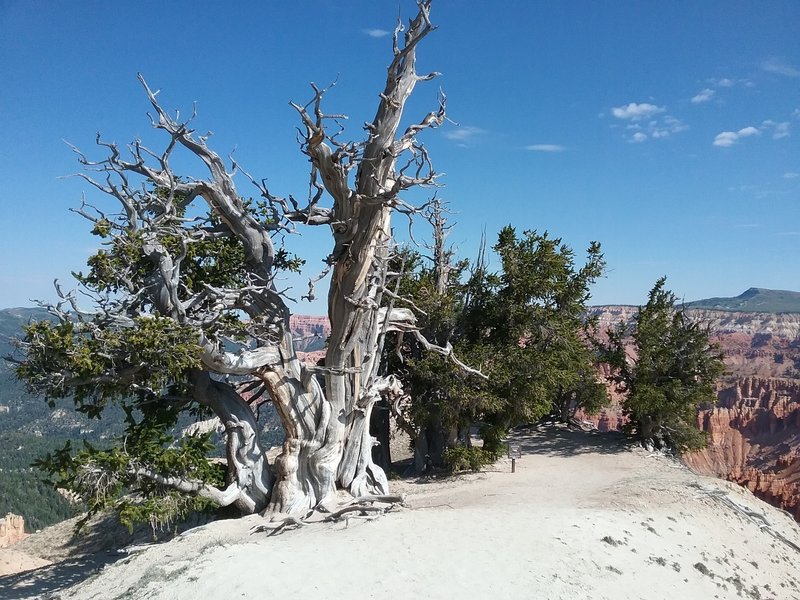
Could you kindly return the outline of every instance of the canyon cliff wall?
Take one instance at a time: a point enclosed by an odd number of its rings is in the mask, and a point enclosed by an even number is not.
[[[697,319],[701,319],[711,326],[712,331],[725,334],[740,333],[752,335],[769,333],[794,339],[800,336],[800,313],[768,313],[738,312],[704,309],[687,308],[687,314]],[[616,325],[621,321],[630,322],[637,313],[639,307],[628,305],[604,305],[589,308],[589,315],[597,316],[601,327],[605,328]]]
[[[290,320],[290,327],[294,336],[295,349],[300,352],[311,352],[320,350],[324,347],[331,330],[328,318],[324,316],[291,315]]]
[[[328,317],[322,316],[291,315],[290,320],[290,325],[294,338],[295,349],[300,360],[309,364],[316,364],[325,357],[325,348],[331,329]]]
[[[684,462],[698,473],[724,478],[746,487],[763,500],[786,510],[800,521],[800,381],[769,378],[745,377],[719,390],[717,406],[709,410],[699,411],[698,426],[709,435],[706,449],[685,455]]]
[[[24,539],[27,535],[24,530],[24,521],[23,517],[9,512],[5,517],[0,518],[0,548],[8,547]]]

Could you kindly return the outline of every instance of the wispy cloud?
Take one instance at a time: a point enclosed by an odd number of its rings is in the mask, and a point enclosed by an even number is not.
[[[688,126],[679,119],[670,115],[663,116],[652,119],[645,123],[637,122],[629,124],[626,128],[634,133],[629,136],[629,141],[636,143],[641,143],[649,139],[662,139],[688,129]]]
[[[709,88],[705,88],[690,99],[693,104],[698,104],[707,102],[711,100],[714,96],[716,92]]]
[[[666,108],[647,103],[632,103],[625,105],[612,108],[612,113],[615,118],[635,121],[639,121],[665,111]]]
[[[564,146],[555,144],[534,144],[525,146],[526,150],[541,152],[545,152],[552,153],[561,152],[567,149]]]
[[[363,29],[362,32],[367,35],[374,38],[381,38],[390,35],[389,31],[381,29],[374,28],[372,29]]]
[[[789,122],[783,122],[776,125],[776,128],[773,134],[773,139],[780,139],[789,136],[790,124]]]
[[[783,178],[788,179],[794,179],[800,177],[800,173],[794,172],[787,172],[783,174]]]
[[[728,78],[710,78],[706,81],[715,87],[722,88],[731,88],[740,85],[747,87],[754,87],[754,83],[751,79],[743,78],[734,79]]]
[[[772,234],[772,235],[777,236],[800,236],[800,231],[786,231],[784,232],[777,232]]]
[[[736,132],[730,131],[725,131],[718,134],[713,141],[713,145],[717,147],[729,147],[737,143],[740,139],[760,134],[760,130],[755,127],[749,126],[744,128],[743,128]]]
[[[454,128],[444,131],[444,135],[447,139],[459,142],[459,146],[467,146],[474,142],[476,138],[486,133],[486,130],[476,126],[458,125]]]
[[[773,139],[781,139],[789,136],[790,134],[791,125],[789,121],[779,122],[775,122],[771,120],[763,121],[763,127],[772,129],[773,133],[772,135]]]
[[[760,68],[764,71],[775,74],[788,77],[800,77],[800,69],[798,69],[781,58],[777,57],[773,57],[763,61]]]
[[[661,135],[657,137],[666,137],[666,135],[678,133],[686,130],[690,127],[680,120],[667,114],[663,119],[661,124],[656,127],[660,131]]]

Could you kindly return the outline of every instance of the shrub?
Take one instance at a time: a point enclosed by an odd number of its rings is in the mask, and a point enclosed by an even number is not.
[[[470,470],[474,472],[480,471],[484,467],[492,463],[499,458],[499,454],[480,447],[472,447],[458,446],[460,447],[448,448],[443,453],[443,462],[448,469],[454,472]]]

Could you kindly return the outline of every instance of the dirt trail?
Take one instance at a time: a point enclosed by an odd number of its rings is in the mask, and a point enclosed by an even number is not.
[[[248,533],[261,517],[211,523],[165,544],[153,545],[104,568],[97,576],[68,588],[46,580],[25,589],[25,577],[0,578],[0,598],[41,597],[76,600],[149,599],[226,597],[239,598],[383,598],[394,597],[459,598],[530,598],[607,600],[741,598],[800,600],[800,530],[793,520],[735,485],[693,474],[674,460],[625,447],[619,436],[552,429],[519,433],[514,437],[524,452],[513,475],[508,461],[504,460],[485,472],[447,479],[394,482],[394,491],[407,493],[409,507],[373,521],[314,525],[273,536]]]

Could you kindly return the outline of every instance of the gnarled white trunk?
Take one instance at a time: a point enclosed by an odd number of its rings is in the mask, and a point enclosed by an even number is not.
[[[281,453],[275,461],[277,480],[270,505],[270,511],[292,514],[302,513],[309,509],[332,500],[336,490],[335,468],[327,458],[331,453],[330,448],[325,446],[325,433],[331,417],[330,406],[315,375],[304,367],[298,359],[292,346],[291,334],[287,331],[280,346],[281,363],[260,373],[280,417],[286,434]]]
[[[444,117],[444,107],[426,117],[421,124],[412,126],[398,139],[397,134],[406,101],[419,80],[431,77],[419,77],[415,71],[416,45],[432,28],[428,19],[429,3],[421,3],[419,15],[410,23],[402,48],[398,46],[399,27],[395,34],[394,59],[388,69],[387,81],[374,120],[368,128],[370,135],[358,168],[355,189],[342,192],[341,177],[329,159],[325,143],[312,144],[309,140],[307,152],[322,175],[323,183],[335,200],[333,211],[338,221],[348,226],[334,231],[335,245],[331,259],[335,260],[328,300],[331,335],[326,356],[326,390],[333,417],[328,426],[325,442],[342,451],[339,456],[332,454],[329,460],[338,462],[338,482],[353,494],[386,493],[388,486],[385,474],[372,460],[372,448],[375,442],[369,433],[369,417],[374,404],[387,389],[386,381],[378,375],[380,341],[387,323],[381,322],[380,306],[391,237],[391,216],[399,201],[398,194],[407,187],[433,182],[435,176],[431,170],[427,177],[412,179],[396,167],[397,158],[403,151],[416,145],[414,136],[422,129],[440,124]]]
[[[259,440],[259,431],[255,416],[249,406],[229,384],[212,379],[206,371],[195,371],[192,375],[193,393],[195,398],[214,412],[223,424],[226,432],[226,445],[227,471],[226,484],[230,487],[232,483],[238,492],[231,504],[244,514],[251,514],[264,509],[267,505],[273,485],[273,479],[264,450]]]

